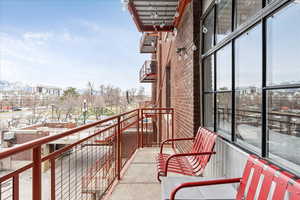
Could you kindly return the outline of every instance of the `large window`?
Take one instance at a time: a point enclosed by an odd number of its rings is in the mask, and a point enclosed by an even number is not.
[[[266,5],[265,13],[258,12],[262,7],[264,1],[260,0],[247,1],[243,0],[218,0],[212,9],[210,13],[215,12],[215,24],[210,26],[217,29],[204,37],[216,42],[212,52],[203,52],[204,82],[204,117],[205,125],[225,136],[234,143],[250,150],[264,157],[268,157],[277,162],[299,172],[300,166],[300,76],[300,63],[299,58],[300,52],[300,1],[281,0],[265,1]],[[232,30],[230,26],[232,16],[235,16],[235,27],[244,24],[237,29]],[[217,43],[227,37],[227,44]],[[232,2],[235,2],[234,9],[230,9]],[[256,14],[260,16],[250,20]],[[209,15],[203,19],[207,20]]]

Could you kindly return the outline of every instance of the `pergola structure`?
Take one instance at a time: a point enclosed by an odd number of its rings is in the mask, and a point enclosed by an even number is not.
[[[186,7],[191,0],[128,0],[128,8],[139,31],[142,32],[153,32],[172,31],[178,26],[181,18]]]

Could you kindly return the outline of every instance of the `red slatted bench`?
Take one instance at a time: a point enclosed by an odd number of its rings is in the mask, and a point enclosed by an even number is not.
[[[264,160],[259,159],[255,156],[251,154],[248,159],[244,170],[242,178],[221,179],[213,180],[209,180],[194,182],[189,182],[183,183],[178,186],[172,191],[170,196],[170,200],[174,200],[176,194],[180,189],[185,188],[194,187],[198,187],[201,192],[201,186],[215,185],[233,183],[240,183],[236,195],[235,200],[268,200],[266,199],[274,200],[300,200],[300,179],[292,174],[282,170],[276,166],[273,165]],[[219,191],[215,190],[212,192],[216,193]]]
[[[209,161],[212,154],[216,154],[213,151],[216,142],[217,134],[205,128],[200,127],[197,133],[196,137],[190,138],[183,138],[169,139],[163,142],[161,145],[160,153],[158,154],[156,159],[157,163],[157,178],[160,182],[160,176],[167,176],[167,172],[172,172],[190,176],[201,175],[203,172],[205,167]],[[192,150],[188,153],[174,154],[172,155],[163,153],[163,148],[164,144],[175,141],[183,141],[186,140],[194,140]]]

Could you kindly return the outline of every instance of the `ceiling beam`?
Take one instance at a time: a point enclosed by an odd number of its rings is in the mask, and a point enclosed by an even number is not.
[[[177,11],[179,14],[179,15],[176,19],[175,17],[174,23],[174,27],[178,28],[176,27],[178,27],[182,17],[187,6],[191,1],[192,0],[178,0],[180,1],[179,3],[179,7],[178,5]]]
[[[133,17],[133,19],[138,29],[138,31],[140,31],[141,33],[142,29],[142,24],[139,18],[137,11],[132,2],[133,1],[129,1],[128,6],[128,8],[130,12]]]

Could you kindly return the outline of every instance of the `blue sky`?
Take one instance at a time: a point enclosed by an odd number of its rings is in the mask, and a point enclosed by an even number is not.
[[[120,0],[0,0],[0,59],[1,71],[0,78],[9,81],[20,81],[25,83],[51,85],[63,87],[74,86],[80,88],[84,88],[89,80],[97,86],[101,84],[111,84],[125,89],[140,86],[138,79],[138,72],[143,63],[150,56],[139,54],[138,48],[140,36],[128,11],[123,11]],[[148,87],[144,83],[142,86]]]

